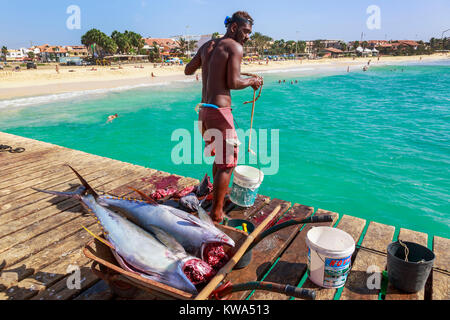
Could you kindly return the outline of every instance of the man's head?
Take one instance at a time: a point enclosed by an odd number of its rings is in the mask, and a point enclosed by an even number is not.
[[[225,21],[225,25],[227,28],[227,34],[232,38],[238,42],[243,45],[247,40],[248,42],[251,32],[252,34],[253,19],[247,12],[243,11],[235,12],[231,18],[227,17]]]

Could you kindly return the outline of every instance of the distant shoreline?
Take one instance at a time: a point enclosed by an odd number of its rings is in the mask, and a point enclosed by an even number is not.
[[[115,66],[93,66],[97,71],[91,71],[92,66],[86,67],[73,67],[59,66],[59,75],[54,68],[49,67],[27,70],[23,70],[19,72],[7,71],[0,71],[0,101],[66,93],[81,91],[118,90],[124,90],[139,87],[152,86],[164,83],[178,81],[196,81],[195,76],[184,76],[184,66],[166,66],[162,68],[154,68],[152,63],[122,65],[122,70]],[[408,62],[425,62],[443,60],[448,60],[450,56],[441,54],[419,56],[382,56],[379,62],[377,57],[357,58],[341,58],[297,61],[271,61],[268,65],[255,63],[247,65],[242,65],[242,72],[265,73],[276,73],[294,69],[300,71],[304,69],[310,71],[312,67],[316,70],[331,68],[346,71],[349,66],[351,71],[359,70],[371,60],[370,66]],[[151,77],[152,71],[157,77]],[[139,68],[142,64],[143,68]]]

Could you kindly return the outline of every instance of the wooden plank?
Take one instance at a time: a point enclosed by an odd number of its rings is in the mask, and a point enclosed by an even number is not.
[[[246,219],[251,216],[257,212],[261,211],[270,201],[270,198],[266,196],[260,195],[258,194],[255,200],[255,202],[253,206],[249,208],[247,208],[236,206],[230,211],[226,214],[232,219]]]
[[[58,202],[58,200],[50,200],[55,198],[55,196],[36,191],[30,188],[23,192],[29,194],[26,196],[20,197],[8,203],[3,203],[0,209],[0,223],[3,224],[12,220],[17,219],[28,214],[30,210],[36,209],[35,211],[56,203]],[[63,176],[49,182],[33,186],[41,189],[58,190],[67,190],[67,184],[72,183],[75,185],[79,185],[79,181],[75,175],[66,174],[66,176]],[[78,171],[84,176],[89,177],[92,175],[99,177],[108,175],[108,171],[104,170],[99,170],[97,165],[92,164],[82,168]],[[23,208],[27,206],[33,206],[26,208]],[[59,198],[59,201],[63,200]]]
[[[88,154],[80,151],[74,150],[48,149],[50,150],[40,150],[36,152],[27,155],[23,159],[18,159],[13,163],[12,159],[10,164],[2,166],[2,181],[8,176],[20,176],[26,170],[30,168],[36,169],[39,167],[44,167],[50,165],[56,161],[61,161],[65,160],[62,157],[66,154],[70,157],[84,155]]]
[[[4,177],[12,172],[22,169],[27,166],[31,167],[35,167],[40,164],[44,163],[45,157],[47,156],[51,156],[54,154],[58,154],[62,152],[59,148],[54,148],[46,149],[41,149],[31,152],[24,151],[26,152],[18,155],[22,155],[22,157],[18,156],[9,156],[3,159],[1,164],[2,170],[0,173],[0,178]]]
[[[29,180],[19,185],[1,189],[0,192],[0,200],[3,204],[26,196],[38,192],[30,188],[35,187],[40,188],[46,185],[54,185],[54,183],[61,181],[66,181],[69,176],[68,171],[69,173],[70,169],[63,166],[59,172],[53,174],[49,174],[47,177],[34,179]],[[101,168],[109,162],[108,160],[100,160],[85,156],[76,161],[76,165],[77,170],[81,170],[85,167]]]
[[[450,272],[450,239],[434,236],[433,239],[433,251],[435,255],[435,259],[433,267],[442,271],[449,272]]]
[[[46,159],[42,162],[38,162],[33,166],[26,166],[16,169],[16,171],[11,171],[7,176],[3,176],[0,181],[0,189],[6,187],[15,185],[32,179],[45,177],[47,175],[57,172],[61,170],[61,166],[68,161],[62,158],[63,154],[61,153],[54,153],[53,157],[46,154],[44,158]],[[77,157],[82,157],[82,155],[77,155]]]
[[[83,292],[77,296],[72,299],[75,300],[110,300],[114,298],[114,294],[113,292],[107,283],[102,280],[100,280],[91,287]],[[143,299],[138,299],[141,300]]]
[[[33,274],[26,278],[19,281],[12,282],[7,290],[0,292],[0,300],[22,300],[29,299],[59,282],[63,279],[65,279],[72,273],[67,273],[70,271],[69,266],[77,266],[81,268],[87,266],[91,261],[83,254],[81,246],[83,242],[87,242],[92,237],[84,230],[77,233],[77,238],[72,237],[71,241],[63,241],[61,245],[57,247],[57,252],[63,252],[56,256],[51,252],[53,258],[58,260],[41,268]],[[95,224],[88,227],[94,232],[100,232],[100,227]],[[19,275],[23,276],[23,273]]]
[[[395,231],[395,227],[379,223],[372,221],[369,225],[368,229],[361,245],[362,248],[364,248],[380,252],[386,254],[387,252],[387,247],[392,241]]]
[[[435,255],[435,260],[433,266],[432,273],[431,278],[432,276],[431,300],[450,300],[450,249],[450,239],[434,236],[433,239],[433,251]]]
[[[428,237],[429,236],[425,233],[420,232],[407,229],[403,228],[400,228],[400,232],[398,238],[399,239],[403,241],[407,241],[416,243],[424,246],[427,247]]]
[[[416,293],[405,293],[401,291],[396,288],[389,282],[386,293],[386,297],[385,300],[424,300],[425,296],[425,288]],[[403,228],[401,228],[398,238],[403,241],[407,241],[417,243],[427,247],[427,242],[428,238],[427,234]]]
[[[268,236],[252,249],[252,259],[249,265],[243,269],[238,270],[234,270],[226,277],[225,281],[230,281],[233,283],[242,283],[261,279],[278,257],[285,249],[292,240],[297,234],[302,225],[296,225],[281,230]],[[309,217],[314,211],[312,207],[305,206],[298,204],[296,204],[288,210],[276,224],[282,223],[290,219],[301,219]],[[244,299],[251,291],[244,291],[232,294],[231,299],[236,300]]]
[[[264,280],[265,281],[291,285],[296,286],[300,281],[307,267],[307,248],[305,240],[307,232],[313,227],[322,226],[331,226],[338,220],[338,214],[336,213],[320,209],[318,209],[314,216],[329,215],[327,214],[333,215],[334,219],[333,222],[328,222],[311,224],[307,224],[296,236],[292,242],[283,253],[280,258]],[[249,300],[286,300],[290,298],[285,295],[273,292],[261,291],[256,291]]]
[[[48,289],[41,291],[35,296],[30,299],[33,300],[66,300],[76,296],[85,289],[88,288],[97,282],[98,282],[98,278],[96,276],[91,270],[89,265],[85,265],[80,268],[80,276],[81,280],[80,283],[81,287],[79,289],[75,287],[70,289],[68,288],[66,277],[60,280]]]
[[[35,236],[48,231],[55,227],[73,219],[79,216],[79,212],[72,212],[69,208],[77,205],[80,202],[74,199],[69,199],[63,204],[59,203],[55,206],[51,206],[47,208],[49,210],[43,210],[31,215],[11,221],[3,226],[6,226],[4,227],[19,226],[20,230],[9,230],[4,234],[9,233],[9,235],[1,236],[0,253],[14,246]],[[96,172],[91,175],[86,175],[86,179],[89,179],[92,186],[101,185],[96,176],[100,172]],[[115,176],[106,175],[102,178],[107,178],[109,182]],[[121,181],[129,181],[129,174]],[[116,177],[120,182],[120,177]]]
[[[70,169],[63,166],[66,163],[71,163],[77,169],[87,164],[92,164],[96,163],[103,164],[115,161],[111,159],[94,156],[87,153],[81,153],[75,152],[73,153],[60,153],[57,158],[48,159],[50,162],[50,167],[53,167],[52,163],[55,163],[55,167],[59,167],[61,169],[55,172],[53,171],[46,173],[47,167],[42,168],[40,167],[29,169],[33,172],[38,173],[45,173],[42,177],[37,176],[36,178],[31,178],[16,185],[15,181],[16,179],[16,175],[12,181],[7,181],[1,182],[0,198],[4,200],[4,196],[16,191],[22,190],[40,182],[50,180],[67,173]],[[5,192],[4,188],[6,187],[12,190]],[[22,169],[26,174],[28,174],[27,169]]]
[[[58,266],[64,261],[66,269],[70,262],[65,260],[68,257],[73,260],[85,257],[81,250],[82,245],[92,238],[84,229],[77,231],[72,235],[57,242],[53,245],[44,249],[13,265],[5,268],[0,279],[0,291],[6,292],[0,296],[0,299],[23,299],[37,294],[37,292],[54,283],[66,275],[58,270]],[[100,227],[94,222],[85,226],[94,231],[99,231]]]
[[[386,256],[385,254],[387,246],[391,242],[395,231],[395,227],[373,222],[370,223],[362,242],[361,247],[356,253],[356,257],[352,264],[352,268],[348,276],[347,281],[342,291],[340,300],[378,300],[378,297],[380,289],[374,288],[369,290],[367,283],[375,277],[381,280],[381,276],[386,264]],[[376,268],[378,272],[367,273],[369,267]]]
[[[431,299],[434,300],[450,300],[450,273],[444,272],[433,268],[432,273],[432,290]]]
[[[6,213],[14,210],[20,214],[20,210],[16,210],[32,203],[52,198],[53,196],[36,191],[30,187],[33,187],[42,189],[57,190],[66,187],[66,184],[76,176],[71,172],[69,168],[62,166],[61,170],[66,172],[66,174],[48,181],[29,186],[29,188],[11,194],[1,200],[0,201],[4,201],[0,207],[0,219]],[[103,169],[107,167],[108,162],[105,159],[105,162],[94,161],[86,162],[80,162],[77,169],[82,174],[88,174],[97,171],[107,173],[107,171]],[[111,166],[112,162],[109,162],[109,166]],[[10,201],[6,201],[6,198]]]
[[[264,230],[266,230],[273,226],[277,221],[290,207],[291,203],[280,199],[274,198],[265,206],[263,206],[261,210],[253,212],[252,215],[246,218],[257,227],[259,225],[263,222],[278,205],[281,205],[281,209],[279,213],[268,223]]]
[[[346,232],[351,235],[354,240],[356,245],[359,240],[366,224],[366,220],[359,218],[347,215],[343,215],[336,228],[340,229]],[[308,278],[303,285],[302,288],[311,289],[316,291],[316,300],[333,300],[336,293],[337,289],[329,289],[320,287],[315,284]],[[353,255],[352,260],[353,261],[356,255],[356,249]],[[301,300],[303,299],[295,298],[297,300]]]

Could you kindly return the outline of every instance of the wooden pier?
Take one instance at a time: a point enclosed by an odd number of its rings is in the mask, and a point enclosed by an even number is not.
[[[183,177],[34,140],[0,132],[0,144],[26,148],[24,153],[0,152],[0,300],[95,299],[102,300],[122,299],[112,292],[108,285],[94,275],[90,269],[91,261],[84,256],[81,248],[92,238],[81,226],[85,226],[96,233],[101,232],[93,217],[84,213],[79,203],[73,199],[66,199],[34,191],[31,187],[63,191],[79,186],[78,178],[63,164],[68,163],[74,166],[98,191],[118,196],[140,197],[127,187],[137,188],[149,193],[162,184],[170,184],[180,190],[199,183],[197,179]],[[431,248],[437,256],[424,290],[413,294],[400,292],[389,284],[385,295],[380,293],[380,289],[368,289],[367,280],[375,273],[367,273],[368,268],[376,265],[380,274],[386,267],[386,246],[397,239],[428,245],[428,234],[401,228],[395,238],[396,231],[394,227],[340,213],[336,213],[259,195],[253,207],[245,210],[229,207],[228,216],[247,219],[258,225],[280,204],[282,209],[269,226],[283,222],[294,217],[301,218],[313,215],[333,214],[335,218],[333,222],[319,224],[339,228],[350,234],[358,245],[352,258],[352,267],[345,285],[342,289],[321,289],[307,279],[307,251],[305,240],[307,231],[318,224],[294,226],[284,229],[267,237],[254,248],[252,262],[246,268],[231,272],[226,279],[234,283],[262,280],[316,289],[317,299],[364,300],[450,300],[450,239],[434,236]],[[231,299],[269,300],[290,298],[280,294],[264,291],[234,293]],[[73,275],[74,265],[80,269],[81,288],[68,286],[68,278]],[[135,297],[141,299],[155,299],[150,294],[141,292]]]

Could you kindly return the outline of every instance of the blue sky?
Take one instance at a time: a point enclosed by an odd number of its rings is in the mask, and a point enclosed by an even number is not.
[[[323,0],[319,1],[303,0],[239,0],[167,0],[163,1],[147,0],[22,0],[0,0],[0,46],[5,45],[9,48],[15,48],[37,44],[73,45],[80,44],[81,35],[92,28],[97,28],[109,35],[115,30],[121,31],[130,30],[140,33],[143,37],[168,37],[188,33],[194,35],[225,31],[223,21],[226,16],[238,10],[247,10],[255,20],[254,30],[278,39],[308,40],[321,39],[359,40],[363,31],[365,40],[376,39],[397,39],[428,40],[432,37],[440,37],[443,30],[450,29],[450,0]],[[81,11],[81,30],[69,30],[66,26],[66,21],[70,15],[65,12],[70,5],[78,5]],[[380,7],[381,29],[369,30],[366,23],[370,15],[366,11],[371,4]],[[446,35],[450,37],[450,30]]]

